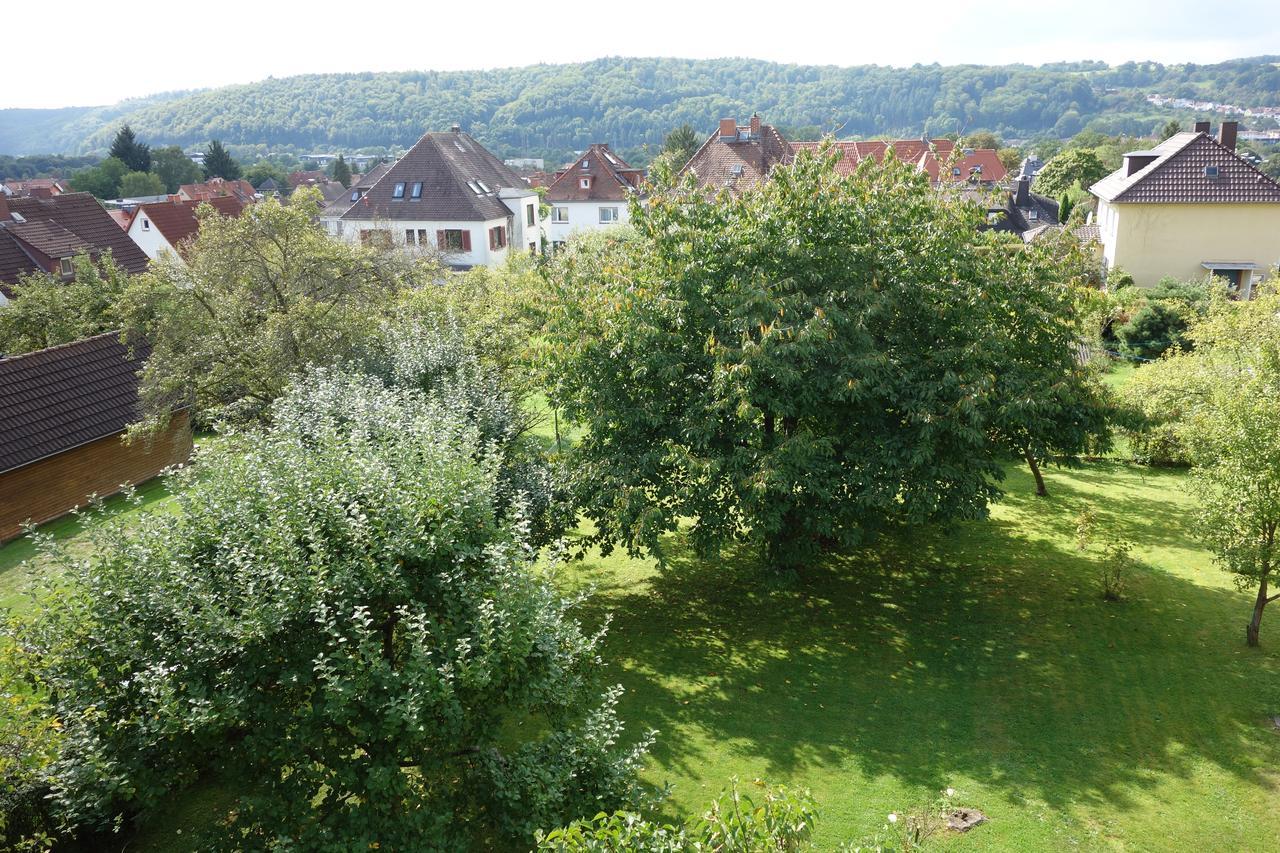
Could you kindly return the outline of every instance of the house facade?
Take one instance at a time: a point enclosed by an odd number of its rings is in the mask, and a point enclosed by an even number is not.
[[[351,188],[350,193],[323,209],[320,219],[333,237],[352,241],[402,247],[406,250],[438,251],[455,270],[502,263],[512,251],[539,252],[543,233],[537,192],[467,133],[456,126],[449,131],[426,133],[402,158],[374,177],[377,170]]]
[[[1280,186],[1235,152],[1237,123],[1223,122],[1217,139],[1209,135],[1209,122],[1201,122],[1193,132],[1178,133],[1151,149],[1126,153],[1122,167],[1090,188],[1099,201],[1097,222],[1106,268],[1126,270],[1138,285],[1153,286],[1166,276],[1181,280],[1198,280],[1210,274],[1224,279],[1236,293],[1247,298],[1280,261]]]
[[[71,343],[0,360],[0,543],[21,534],[25,523],[38,524],[59,517],[89,502],[91,496],[103,497],[120,491],[124,483],[137,485],[153,478],[169,466],[186,461],[193,445],[186,411],[175,413],[166,429],[149,439],[124,444],[121,433],[139,417],[138,373],[149,351],[142,344],[132,350],[120,342],[118,331]]]
[[[127,230],[128,235],[150,259],[154,260],[164,255],[169,255],[181,261],[186,243],[198,233],[199,225],[196,212],[200,205],[208,204],[221,215],[234,217],[240,215],[245,206],[236,196],[222,196],[203,201],[170,201],[140,205],[131,214]]]
[[[640,191],[644,180],[644,170],[632,167],[612,151],[607,144],[598,143],[592,145],[569,167],[556,175],[547,188],[544,199],[552,209],[546,227],[547,235],[553,247],[563,244],[572,233],[612,227],[629,221],[628,199]]]

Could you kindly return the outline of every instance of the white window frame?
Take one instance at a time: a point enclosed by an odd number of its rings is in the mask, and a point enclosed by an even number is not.
[[[552,208],[552,222],[556,224],[568,224],[570,219],[568,206],[558,206]]]
[[[619,220],[619,209],[615,206],[603,206],[598,208],[599,214],[599,224],[616,224]]]

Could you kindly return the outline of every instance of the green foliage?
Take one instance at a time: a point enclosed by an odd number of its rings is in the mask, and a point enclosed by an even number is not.
[[[57,821],[48,812],[46,797],[49,791],[42,772],[56,758],[61,726],[42,696],[33,692],[24,677],[32,668],[29,651],[0,636],[0,699],[5,703],[0,712],[0,848],[9,853],[37,853],[51,848],[53,839],[58,833]]]
[[[108,251],[102,255],[96,264],[86,255],[78,255],[73,260],[74,277],[70,282],[45,274],[28,276],[12,287],[12,297],[0,312],[0,352],[11,355],[55,346],[122,327],[124,320],[118,305],[130,282],[128,274],[118,266]]]
[[[210,141],[206,147],[203,167],[205,179],[219,177],[229,180],[240,178],[241,168],[239,164],[229,153],[219,140],[215,139]]]
[[[1157,137],[1159,141],[1164,141],[1181,132],[1181,125],[1176,119],[1172,119],[1158,128]]]
[[[347,164],[343,155],[339,154],[337,158],[332,164],[331,175],[334,180],[342,184],[344,188],[349,187],[352,179],[352,174],[349,165]]]
[[[9,155],[0,155],[0,180],[22,180],[39,177],[59,177],[80,168],[90,167],[97,164],[100,158],[88,156],[41,155],[16,157]]]
[[[164,424],[175,401],[192,400],[197,423],[206,424],[220,417],[237,423],[262,416],[293,375],[310,365],[334,364],[355,356],[393,310],[397,295],[414,282],[438,273],[426,260],[411,261],[397,253],[384,253],[329,238],[315,220],[319,192],[307,190],[295,192],[287,206],[273,199],[254,205],[240,217],[220,217],[206,206],[199,211],[202,226],[186,252],[186,263],[156,263],[130,287],[120,310],[132,328],[142,331],[154,347],[142,376],[141,394],[151,425]]]
[[[758,780],[753,783],[762,790],[756,799],[740,792],[735,778],[730,790],[722,794],[703,814],[681,826],[657,823],[630,812],[600,813],[590,820],[579,820],[548,833],[538,832],[536,850],[560,853],[584,853],[588,851],[659,853],[695,853],[699,851],[752,851],[756,853],[785,853],[807,849],[817,815],[816,804],[808,791],[794,791],[781,786],[771,787]]]
[[[283,192],[288,187],[288,174],[282,167],[272,160],[260,160],[244,171],[243,177],[247,180],[256,188],[268,179],[274,179]]]
[[[1130,576],[1137,564],[1132,555],[1134,544],[1126,539],[1113,536],[1104,543],[1102,555],[1099,562],[1099,577],[1103,598],[1108,601],[1118,601],[1122,599]]]
[[[770,63],[749,59],[698,60],[612,57],[588,62],[481,71],[329,74],[288,77],[89,110],[0,112],[0,151],[104,150],[123,120],[148,137],[194,146],[215,135],[234,145],[263,144],[307,150],[317,146],[353,150],[365,146],[406,146],[426,130],[442,130],[458,120],[501,156],[545,156],[559,162],[594,141],[607,140],[626,157],[659,149],[668,130],[688,122],[704,139],[719,119],[759,109],[766,121],[785,128],[840,128],[850,136],[917,136],[926,129],[935,135],[965,127],[985,127],[1005,138],[1067,136],[1097,123],[1107,133],[1149,134],[1157,120],[1192,117],[1149,106],[1141,96],[1154,90],[1250,105],[1276,105],[1280,84],[1272,58],[1260,57],[1207,65],[1140,63],[1082,68],[995,66],[840,67]]]
[[[112,199],[120,197],[120,183],[129,171],[127,166],[117,158],[109,157],[97,165],[77,172],[70,179],[71,188],[76,191],[90,193],[99,199]]]
[[[506,847],[531,841],[536,827],[560,824],[599,809],[635,806],[640,792],[634,776],[649,739],[624,747],[614,709],[620,690],[599,688],[601,633],[586,634],[569,613],[573,605],[540,573],[519,512],[501,510],[502,456],[456,403],[456,386],[430,391],[390,386],[364,374],[316,370],[274,403],[270,429],[238,434],[179,475],[178,511],[149,517],[135,532],[109,529],[91,555],[69,567],[69,591],[17,639],[33,654],[33,672],[64,728],[59,757],[48,771],[62,816],[73,826],[112,828],[137,811],[152,808],[202,773],[236,781],[235,814],[194,844],[227,849],[462,849],[488,843]]]
[[[1066,150],[1049,160],[1035,178],[1034,188],[1037,193],[1051,197],[1060,197],[1076,184],[1086,190],[1110,172],[1097,153],[1091,149],[1078,148]]]
[[[1059,200],[1058,221],[1064,224],[1068,222],[1074,205],[1072,199],[1068,194],[1064,193]]]
[[[164,180],[152,172],[128,172],[122,179],[119,188],[120,197],[133,198],[158,195],[162,195],[167,192]]]
[[[199,182],[202,178],[202,170],[177,146],[168,146],[152,151],[152,172],[162,180],[166,193],[177,193],[181,185]]]
[[[150,149],[148,145],[138,142],[132,129],[125,123],[117,133],[108,152],[108,156],[121,160],[131,172],[148,172],[151,168],[152,162]]]
[[[677,170],[687,163],[703,142],[704,138],[692,125],[686,122],[668,133],[663,142],[662,152],[667,155]]]
[[[1126,350],[1146,359],[1157,358],[1170,348],[1184,344],[1188,318],[1178,307],[1162,301],[1149,301],[1130,316],[1129,320],[1117,330],[1116,334],[1123,343]]]
[[[574,460],[587,513],[597,528],[591,541],[658,553],[658,537],[690,518],[692,542],[705,554],[742,538],[760,548],[770,566],[794,571],[830,545],[853,545],[887,526],[982,517],[1001,474],[1000,460],[1014,445],[1073,453],[1094,422],[1078,403],[1093,392],[1074,364],[1076,298],[1051,247],[1029,248],[977,228],[982,213],[977,207],[939,195],[908,164],[864,165],[853,177],[836,174],[829,152],[821,159],[805,156],[753,192],[710,199],[696,186],[654,195],[631,211],[637,238],[604,245],[589,255],[570,249],[558,255],[550,272],[556,296],[548,325],[546,363],[552,403],[588,428]]]
[[[1191,344],[1186,334],[1189,323],[1196,317],[1205,315],[1214,294],[1223,288],[1209,281],[1181,282],[1166,278],[1153,288],[1121,287],[1113,292],[1113,315],[1122,322],[1115,324],[1113,333],[1127,351],[1146,359],[1155,359],[1174,346],[1188,348]]]

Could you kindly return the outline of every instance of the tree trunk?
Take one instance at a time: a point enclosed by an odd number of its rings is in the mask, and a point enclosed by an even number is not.
[[[1268,582],[1267,574],[1265,572],[1261,578],[1252,618],[1247,627],[1246,635],[1247,645],[1251,647],[1257,647],[1259,643],[1260,625],[1264,609],[1267,602]]]
[[[1047,497],[1047,491],[1041,471],[1035,458],[1029,451],[1024,453],[1024,457],[1028,464],[1034,477],[1036,485],[1036,495],[1042,497]]]

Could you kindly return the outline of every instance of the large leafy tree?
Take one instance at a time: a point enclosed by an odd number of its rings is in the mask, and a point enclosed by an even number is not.
[[[379,252],[329,238],[315,220],[319,194],[313,189],[295,193],[287,205],[271,199],[252,206],[241,217],[220,217],[207,207],[202,210],[200,231],[186,251],[185,262],[157,263],[130,287],[121,310],[131,327],[144,333],[154,346],[142,378],[141,390],[146,410],[162,420],[176,400],[192,400],[198,421],[207,422],[218,417],[243,421],[259,417],[287,384],[291,375],[310,365],[337,363],[357,353],[391,311],[398,294],[413,281],[417,268],[399,254]]]
[[[120,197],[121,182],[129,170],[122,160],[114,157],[109,157],[96,166],[80,170],[71,177],[70,181],[73,191],[88,192],[100,199],[112,199]]]
[[[177,146],[168,146],[152,151],[152,171],[164,184],[166,193],[176,193],[181,185],[195,183],[201,180],[202,174],[201,169]]]
[[[12,297],[0,312],[0,352],[10,355],[51,347],[120,328],[124,320],[119,303],[130,282],[129,274],[115,263],[109,251],[95,262],[82,253],[73,259],[74,278],[68,282],[46,274],[28,276],[12,287]]]
[[[588,428],[575,460],[596,541],[655,551],[660,536],[689,517],[693,542],[707,553],[738,537],[755,543],[775,568],[797,568],[827,544],[853,544],[886,525],[980,517],[996,493],[1015,417],[1003,409],[1001,372],[1017,352],[1020,392],[1036,393],[1039,379],[1055,377],[1063,357],[1041,364],[1047,341],[1024,350],[1017,330],[1060,319],[1062,286],[1028,261],[1016,266],[1024,250],[993,233],[979,233],[981,210],[931,190],[925,178],[903,163],[863,164],[854,176],[840,176],[828,160],[804,157],[753,192],[712,198],[696,187],[654,195],[631,211],[638,237],[599,254],[563,253],[552,272],[557,292],[546,335],[552,401]]]
[[[117,133],[109,150],[109,156],[119,159],[127,166],[130,171],[139,172],[146,172],[150,170],[152,163],[150,147],[138,141],[134,132],[126,123]]]
[[[1035,178],[1034,189],[1038,194],[1054,197],[1060,197],[1077,185],[1086,190],[1093,184],[1105,177],[1110,171],[1095,150],[1084,148],[1074,148],[1066,150],[1049,160]]]
[[[1271,590],[1278,557],[1277,532],[1280,528],[1280,334],[1280,296],[1272,292],[1246,303],[1217,298],[1205,318],[1193,317],[1188,334],[1195,347],[1190,351],[1175,351],[1163,359],[1140,369],[1135,377],[1134,393],[1162,403],[1164,418],[1171,421],[1192,462],[1192,481],[1199,503],[1197,530],[1222,567],[1234,575],[1238,587],[1255,593],[1253,612],[1245,630],[1247,644],[1257,646],[1265,606],[1280,596]]]
[[[226,849],[393,850],[529,846],[535,830],[636,802],[636,769],[648,740],[623,748],[614,707],[619,691],[599,686],[601,633],[585,634],[549,578],[537,572],[520,513],[498,495],[505,460],[447,386],[432,393],[386,385],[367,375],[318,370],[276,402],[270,429],[243,433],[181,476],[177,512],[151,516],[133,531],[113,530],[89,559],[73,567],[63,604],[21,638],[64,730],[59,757],[50,770],[56,804],[74,826],[109,827],[207,772],[236,780],[239,800],[229,821],[212,826],[202,844]]]
[[[127,173],[122,179],[120,185],[120,196],[128,198],[134,198],[161,195],[166,194],[166,187],[163,180],[156,174],[149,172],[140,172],[136,171]]]
[[[206,178],[220,177],[229,180],[238,179],[241,175],[241,166],[230,154],[219,140],[213,139],[206,148],[204,160],[204,174]]]

